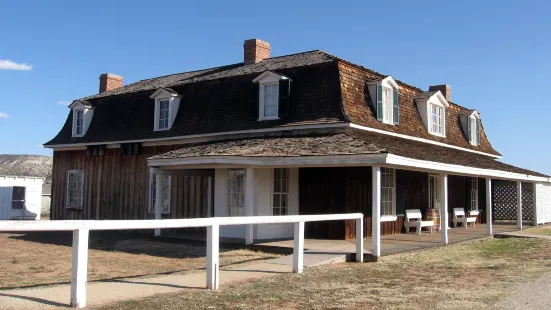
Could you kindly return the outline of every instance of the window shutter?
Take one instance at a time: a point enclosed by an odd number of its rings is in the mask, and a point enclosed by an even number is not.
[[[481,138],[480,133],[481,135],[480,130],[480,125],[478,120],[475,120],[476,132],[476,141],[477,145],[480,145]]]
[[[468,118],[468,139],[469,143],[472,143],[472,121],[470,115]]]
[[[393,120],[395,125],[398,125],[399,123],[399,115],[400,111],[399,106],[399,91],[395,89],[393,91]]]
[[[257,83],[253,83],[253,84],[250,91],[249,102],[249,118],[253,120],[257,120],[259,117],[259,84]]]
[[[377,120],[382,121],[383,119],[383,105],[382,90],[382,86],[381,84],[377,84],[376,101],[376,110]]]
[[[290,79],[281,79],[279,82],[279,92],[278,101],[279,99],[278,106],[279,104],[278,111],[278,116],[281,117],[285,117],[289,115],[289,111],[290,91]]]

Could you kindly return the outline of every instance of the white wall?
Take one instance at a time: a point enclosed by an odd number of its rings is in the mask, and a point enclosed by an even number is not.
[[[545,223],[551,223],[551,183],[536,183],[536,197],[537,214],[538,224]]]
[[[272,168],[255,169],[255,195],[254,216],[267,215],[272,215],[272,211],[271,206],[272,202],[273,172]],[[224,216],[229,216],[228,201],[228,184],[227,179],[228,173],[228,169],[215,169],[214,200],[214,204],[215,216],[219,217]],[[254,227],[254,236],[255,240],[289,238],[293,237],[293,224],[274,224],[268,225],[265,224]],[[298,168],[291,168],[289,178],[289,214],[298,214],[299,207],[298,198]],[[220,237],[245,239],[245,226],[226,226],[220,228]]]
[[[6,220],[20,218],[25,218],[39,220],[41,211],[41,201],[43,178],[23,177],[0,176],[0,220]],[[26,187],[25,200],[25,208],[12,210],[12,191],[14,186]]]

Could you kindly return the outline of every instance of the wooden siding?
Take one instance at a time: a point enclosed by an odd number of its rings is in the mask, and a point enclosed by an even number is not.
[[[65,219],[141,219],[154,218],[154,214],[148,213],[149,197],[149,170],[147,166],[147,158],[153,155],[177,149],[178,145],[172,146],[142,147],[139,155],[120,155],[120,149],[105,149],[105,155],[87,155],[87,151],[54,151],[52,182],[52,201],[50,218],[54,220]],[[201,175],[195,176],[172,175],[171,208],[171,215],[163,215],[163,218],[191,218],[212,216],[212,210],[208,205],[208,196],[213,194],[208,192],[208,176]],[[67,175],[69,170],[84,170],[84,198],[82,210],[66,208],[67,184]]]

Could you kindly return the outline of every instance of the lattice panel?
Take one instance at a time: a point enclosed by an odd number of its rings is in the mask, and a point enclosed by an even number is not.
[[[492,185],[493,216],[495,220],[517,220],[517,193],[516,182],[507,181],[493,180]],[[534,205],[533,192],[533,186],[529,183],[523,183],[522,188],[523,220],[533,220],[533,209]]]

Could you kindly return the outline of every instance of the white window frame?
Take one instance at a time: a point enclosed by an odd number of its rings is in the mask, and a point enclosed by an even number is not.
[[[430,103],[429,106],[429,131],[431,134],[443,137],[447,136],[446,135],[445,116],[446,112],[446,108],[443,106],[439,104],[434,103]],[[440,110],[440,116],[439,116],[441,132],[435,131],[433,127],[433,126],[437,126],[439,125],[433,123],[433,107],[434,107],[438,110]]]
[[[155,214],[155,203],[154,199],[157,199],[156,194],[156,188],[154,188],[154,184],[156,187],[156,174],[150,172],[149,183],[149,196],[148,213]],[[161,214],[165,215],[169,215],[171,213],[172,193],[172,180],[170,175],[161,175],[162,177],[166,177],[164,184],[163,196],[168,195],[166,198],[168,201],[168,208],[166,211],[165,209],[161,210]]]
[[[83,191],[85,179],[84,178],[84,171],[82,170],[69,170],[67,176],[67,180],[66,201],[66,208],[69,209],[76,209],[83,210],[84,193]],[[80,195],[80,203],[77,205],[70,205],[71,199],[70,200],[71,195],[71,191],[70,187],[71,179],[71,175],[78,175],[76,174],[80,175],[80,189],[72,190],[74,191],[78,191]]]
[[[81,136],[83,135],[84,127],[84,109],[75,109],[74,111],[75,115],[74,119],[75,125],[74,123],[75,128],[75,132],[74,136]],[[80,115],[82,117],[79,117],[79,113]],[[80,122],[80,127],[79,124],[79,120]]]
[[[155,100],[154,107],[154,131],[163,131],[170,130],[174,123],[176,115],[178,111],[181,99],[181,96],[168,89],[160,88],[149,97]],[[165,102],[163,101],[168,101],[168,127],[159,126],[160,118],[161,117],[160,108],[161,102]]]
[[[432,209],[440,209],[441,205],[440,192],[439,185],[440,187],[439,179],[439,175],[433,174],[429,174],[429,208]],[[431,179],[433,179],[433,186],[431,186]],[[438,202],[439,206],[434,205]]]
[[[279,80],[275,82],[260,83],[259,106],[259,120],[270,120],[279,119]],[[276,86],[276,93],[275,97],[276,107],[276,115],[268,116],[265,115],[266,107],[266,87],[268,87],[269,86]]]
[[[160,131],[166,130],[170,129],[170,98],[160,98],[156,100],[156,109],[157,111],[156,116],[156,120],[157,130]],[[166,118],[160,118],[162,117],[161,112],[166,110],[161,110],[161,105],[166,102],[167,107],[166,112]],[[161,120],[163,125],[162,127],[161,125]]]
[[[394,125],[394,120],[393,116],[394,108],[393,95],[394,89],[391,87],[382,85],[382,93],[383,117],[383,123],[387,124]]]
[[[228,183],[228,214],[230,217],[237,216],[245,216],[245,187],[246,183],[245,169],[237,168],[239,169],[228,169],[228,173],[227,177]],[[234,177],[232,173],[236,171],[241,171],[243,178],[240,180]],[[236,182],[242,182],[240,187],[241,191],[236,191],[234,184]],[[232,202],[237,202],[237,205],[232,205]]]
[[[470,144],[475,146],[479,145],[477,142],[477,127],[479,126],[478,122],[479,122],[478,118],[474,116],[469,116],[469,117],[471,120],[471,126],[470,130],[471,134],[470,139]]]
[[[477,211],[479,210],[478,197],[478,178],[476,177],[471,177],[470,180],[470,186],[471,184],[470,191],[470,211]]]
[[[290,198],[289,194],[290,182],[290,168],[274,168],[273,171],[272,183],[271,190],[272,188],[271,199],[271,215],[290,215],[290,204],[289,206]],[[282,178],[277,178],[279,172],[283,172],[284,170],[286,173],[286,179],[284,175]],[[282,202],[284,198],[287,202],[285,207],[282,207]],[[276,186],[277,182],[280,182],[279,191],[276,191]],[[275,196],[279,197],[279,204],[277,207]],[[279,212],[274,212],[275,208],[279,210]],[[285,210],[285,213],[280,211]]]
[[[393,168],[381,167],[381,186],[380,190],[381,214],[381,221],[394,221],[397,219],[396,210],[396,169]],[[385,190],[390,190],[390,195],[391,201],[385,201],[383,194]],[[385,203],[390,203],[391,209],[391,214],[385,214]],[[389,184],[384,181],[389,181],[384,178],[389,175],[390,175],[391,186],[386,186]]]

